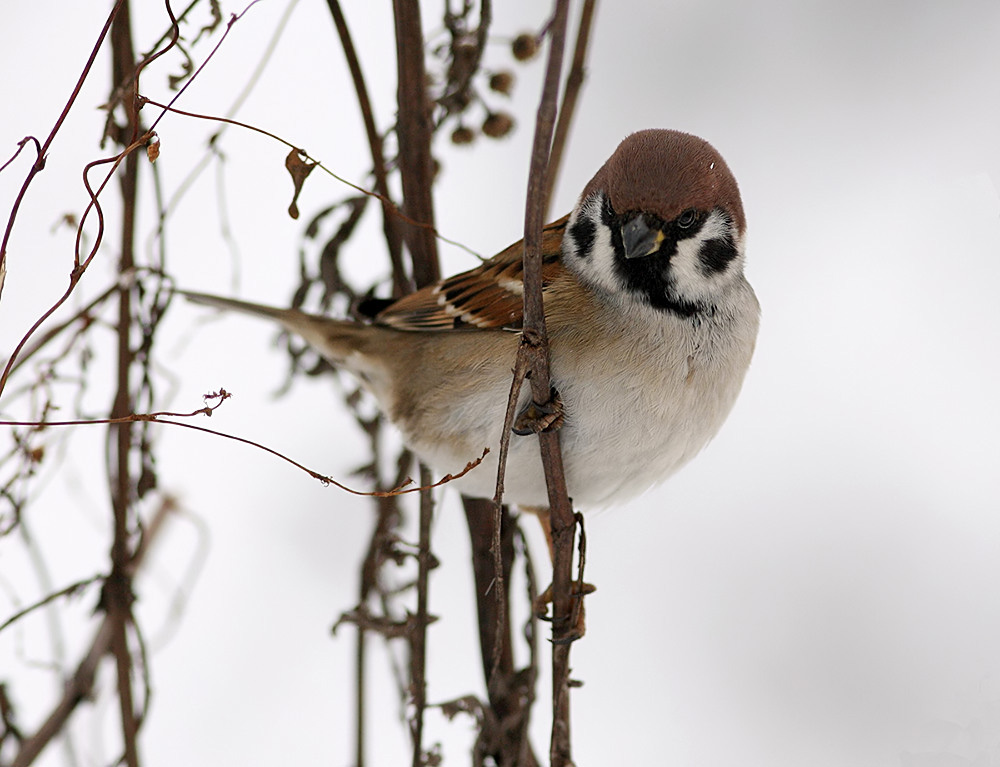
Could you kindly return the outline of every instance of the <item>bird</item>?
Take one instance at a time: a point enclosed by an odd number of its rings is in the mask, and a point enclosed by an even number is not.
[[[586,510],[618,505],[662,482],[698,454],[719,430],[737,399],[754,351],[760,319],[759,302],[745,276],[746,220],[737,181],[722,157],[706,140],[677,130],[650,129],[629,134],[586,185],[571,213],[544,227],[541,246],[544,311],[549,343],[551,381],[560,403],[559,430],[567,487],[575,508]],[[193,302],[270,318],[298,336],[336,367],[351,373],[372,396],[418,458],[437,472],[455,474],[490,449],[480,464],[452,482],[465,496],[493,498],[500,440],[523,319],[522,240],[473,268],[387,303],[366,321],[332,318],[202,293],[182,291]],[[514,435],[509,445],[504,501],[526,509],[544,509],[549,503],[537,440]],[[530,405],[529,386],[520,391],[519,413]]]

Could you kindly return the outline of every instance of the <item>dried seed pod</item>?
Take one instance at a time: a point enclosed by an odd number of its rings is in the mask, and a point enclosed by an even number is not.
[[[475,138],[475,134],[473,130],[463,125],[458,125],[453,131],[450,138],[453,144],[458,145],[467,145],[472,143]]]
[[[483,122],[482,131],[485,135],[491,138],[500,138],[508,135],[514,126],[514,121],[511,115],[504,112],[498,112],[494,113],[490,113]]]
[[[514,82],[514,74],[508,71],[501,71],[493,74],[489,80],[489,88],[494,91],[506,95],[510,95]]]
[[[512,45],[512,52],[515,59],[519,61],[525,61],[529,60],[535,56],[539,47],[539,40],[534,34],[528,33],[521,33],[514,38]]]

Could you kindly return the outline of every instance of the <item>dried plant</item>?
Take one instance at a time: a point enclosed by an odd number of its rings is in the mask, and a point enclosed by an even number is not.
[[[162,526],[179,511],[157,468],[157,434],[165,425],[197,430],[252,445],[294,465],[321,482],[371,496],[375,519],[371,538],[361,553],[358,602],[345,608],[334,626],[357,631],[356,739],[354,764],[366,763],[367,634],[405,647],[405,666],[396,669],[400,697],[407,702],[413,766],[439,764],[440,752],[425,742],[427,626],[435,619],[427,605],[437,554],[431,552],[432,488],[448,481],[416,466],[406,450],[388,456],[384,421],[359,390],[341,381],[344,402],[367,438],[370,459],[359,470],[369,489],[359,490],[305,466],[272,447],[193,423],[210,415],[230,397],[224,388],[205,395],[205,406],[186,412],[163,411],[157,347],[159,325],[169,313],[173,281],[163,229],[170,205],[141,198],[139,178],[161,155],[158,125],[165,115],[212,121],[220,128],[206,156],[219,159],[223,129],[254,130],[288,146],[286,166],[295,187],[288,214],[299,217],[298,195],[314,170],[335,174],[294,143],[229,115],[196,113],[185,108],[185,94],[254,3],[227,18],[218,3],[193,1],[179,14],[164,2],[165,32],[145,55],[135,51],[129,0],[117,0],[61,113],[44,142],[28,135],[0,171],[13,174],[24,153],[35,153],[8,215],[0,251],[0,299],[9,242],[22,201],[45,166],[45,154],[71,110],[99,55],[109,51],[113,62],[103,135],[94,137],[103,154],[84,167],[88,205],[65,220],[77,231],[69,283],[59,301],[40,310],[38,318],[7,356],[0,374],[0,424],[8,438],[0,470],[0,547],[30,547],[29,519],[46,496],[34,493],[39,468],[52,459],[57,432],[106,429],[111,547],[103,568],[16,610],[0,624],[1,633],[31,616],[87,594],[96,604],[91,646],[63,670],[68,683],[43,724],[32,733],[19,726],[14,683],[0,677],[0,765],[29,765],[66,728],[72,714],[95,695],[95,675],[106,658],[113,666],[122,748],[119,763],[140,765],[140,730],[149,713],[150,674],[143,629],[136,617],[136,576]],[[380,291],[395,298],[439,278],[433,190],[435,171],[431,139],[441,131],[457,145],[509,135],[516,121],[501,105],[516,84],[513,68],[487,70],[483,55],[492,34],[491,0],[446,2],[440,40],[427,40],[417,2],[393,2],[398,87],[395,125],[377,119],[347,20],[338,0],[327,0],[364,126],[371,163],[370,188],[349,183],[349,192],[308,216],[298,265],[300,281],[290,304],[317,310],[355,312]],[[511,599],[531,606],[536,596],[534,570],[515,517],[502,503],[502,474],[495,502],[464,499],[472,548],[485,695],[470,694],[438,706],[448,716],[471,716],[479,728],[471,760],[478,765],[538,765],[527,736],[532,707],[537,698],[539,627],[533,617],[521,629],[530,658],[526,668],[515,667]],[[546,74],[536,122],[525,222],[525,321],[510,402],[527,376],[538,403],[549,398],[547,345],[541,301],[539,241],[582,76],[594,2],[584,2],[572,68],[563,85],[563,51],[569,16],[568,1],[556,0],[552,17],[542,30],[516,35],[511,46],[511,67],[545,50]],[[564,640],[578,602],[571,596],[578,517],[572,512],[562,475],[557,431],[539,434],[553,514],[553,724],[549,762],[559,766],[572,764],[569,720],[569,642]],[[390,284],[353,285],[341,270],[340,256],[350,248],[364,215],[375,209],[380,216]],[[73,295],[114,232],[118,263],[103,290],[58,325],[51,318]],[[114,371],[109,411],[95,417],[86,401],[99,363]],[[336,374],[289,338],[290,384],[299,375]],[[403,537],[404,493],[419,493],[417,542]],[[145,97],[142,84],[155,71],[177,92],[166,105]],[[154,248],[137,249],[139,211],[155,211]],[[515,568],[524,568],[527,593],[512,595],[507,586]],[[97,332],[114,337],[113,354],[94,341]],[[415,572],[411,583],[398,585],[399,572]],[[110,205],[115,179],[120,199]]]

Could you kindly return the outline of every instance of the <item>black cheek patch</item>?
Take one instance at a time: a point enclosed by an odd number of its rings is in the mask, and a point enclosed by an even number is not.
[[[596,238],[596,224],[586,216],[581,214],[577,218],[569,230],[569,234],[572,238],[576,246],[576,255],[582,258],[586,258],[590,256],[593,250]]]
[[[699,258],[703,272],[707,275],[717,274],[726,270],[728,266],[737,256],[738,252],[732,241],[727,238],[716,238],[704,242],[699,252]]]

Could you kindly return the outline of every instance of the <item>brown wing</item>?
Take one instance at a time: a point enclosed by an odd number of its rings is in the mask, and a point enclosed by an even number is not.
[[[522,322],[523,306],[522,257],[523,241],[519,241],[475,269],[450,277],[403,297],[379,313],[374,320],[378,324],[402,330],[469,330],[495,328],[519,328]],[[560,247],[568,216],[544,227],[541,246],[543,287],[547,286],[563,270]]]

